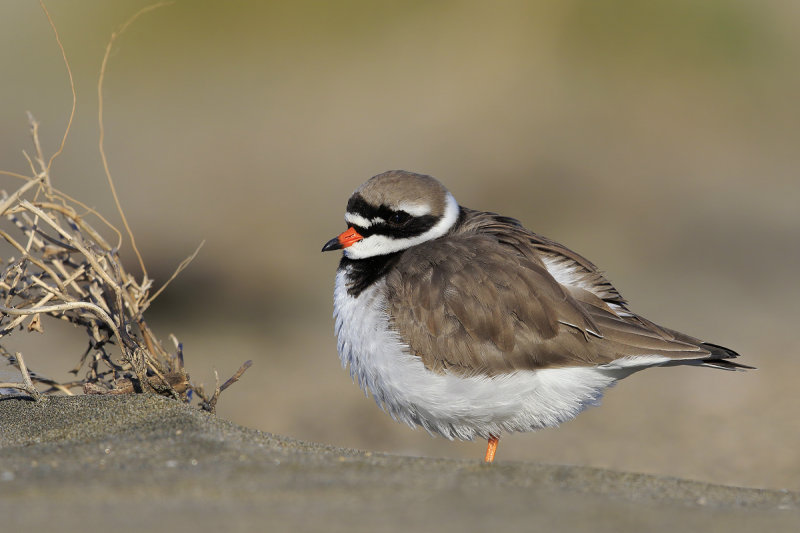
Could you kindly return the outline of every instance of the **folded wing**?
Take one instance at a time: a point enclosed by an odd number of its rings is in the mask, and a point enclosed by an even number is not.
[[[486,213],[473,212],[459,232],[407,251],[386,279],[393,325],[430,370],[493,375],[503,372],[569,366],[597,366],[622,361],[628,366],[690,363],[729,368],[744,366],[725,360],[737,356],[735,352],[656,325],[630,312],[624,299],[590,262],[559,244],[527,231],[514,220]]]

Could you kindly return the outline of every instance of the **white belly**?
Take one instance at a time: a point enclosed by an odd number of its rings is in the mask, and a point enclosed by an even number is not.
[[[494,377],[478,376],[464,377],[453,374],[439,374],[427,370],[419,357],[412,355],[397,333],[390,329],[385,302],[384,282],[379,281],[354,298],[347,293],[344,271],[337,273],[334,298],[334,316],[340,359],[361,388],[371,393],[377,403],[395,419],[413,426],[420,425],[430,432],[452,439],[471,440],[476,437],[498,436],[504,432],[526,431],[555,426],[574,417],[589,405],[597,403],[606,387],[635,370],[624,365],[606,365],[602,367],[565,368],[518,372]]]

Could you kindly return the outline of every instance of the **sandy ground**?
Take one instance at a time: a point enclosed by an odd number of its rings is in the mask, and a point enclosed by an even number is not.
[[[583,467],[551,466],[522,462],[500,462],[490,465],[464,460],[442,460],[384,455],[312,444],[244,428],[161,397],[140,395],[112,397],[51,397],[39,403],[20,399],[2,399],[0,408],[0,530],[27,531],[56,525],[64,533],[106,528],[116,532],[149,530],[204,531],[286,530],[299,531],[391,531],[408,530],[467,531],[485,529],[588,531],[796,531],[800,521],[800,493],[730,487],[670,478]]]

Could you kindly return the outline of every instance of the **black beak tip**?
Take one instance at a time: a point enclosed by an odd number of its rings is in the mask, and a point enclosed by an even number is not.
[[[323,252],[337,250],[343,248],[339,241],[337,236],[327,242],[323,247],[321,251]]]

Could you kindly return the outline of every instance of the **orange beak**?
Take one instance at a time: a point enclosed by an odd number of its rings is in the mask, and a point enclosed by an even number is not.
[[[327,242],[322,248],[322,252],[346,248],[365,238],[357,232],[352,226],[349,229]]]

